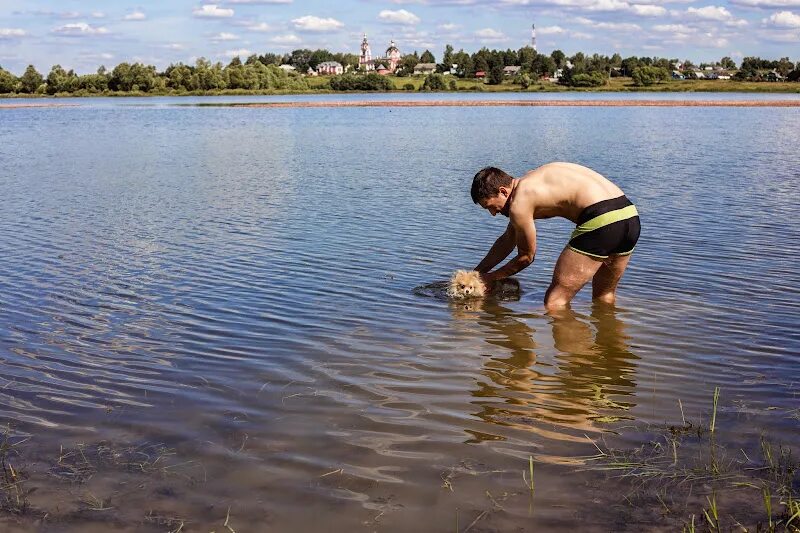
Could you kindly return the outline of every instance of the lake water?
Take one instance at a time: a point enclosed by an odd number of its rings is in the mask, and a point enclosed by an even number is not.
[[[800,108],[418,108],[266,109],[182,107],[171,104],[212,101],[156,98],[77,100],[79,107],[0,110],[0,418],[15,449],[14,464],[27,470],[33,519],[0,513],[0,527],[28,532],[49,523],[57,531],[167,531],[185,522],[185,531],[242,531],[540,531],[676,529],[689,515],[629,506],[630,482],[591,467],[596,445],[635,448],[657,437],[655,426],[710,419],[714,387],[720,387],[717,439],[727,449],[752,455],[762,435],[791,448],[800,446],[800,233],[795,220],[800,198]],[[584,163],[618,183],[638,207],[644,230],[612,311],[592,306],[587,288],[578,295],[570,313],[549,317],[540,305],[555,262],[572,228],[567,220],[538,221],[539,245],[535,263],[517,276],[524,291],[520,299],[456,305],[418,289],[477,263],[507,223],[472,204],[468,190],[475,171],[491,163],[517,175],[554,159]],[[522,479],[532,458],[536,467],[534,497]]]

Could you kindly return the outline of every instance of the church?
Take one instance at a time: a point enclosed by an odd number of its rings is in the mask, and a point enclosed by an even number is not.
[[[359,61],[359,68],[364,71],[369,72],[377,72],[383,74],[395,73],[400,63],[401,57],[400,52],[392,39],[385,53],[385,56],[372,58],[370,47],[365,33],[361,45],[361,53]]]

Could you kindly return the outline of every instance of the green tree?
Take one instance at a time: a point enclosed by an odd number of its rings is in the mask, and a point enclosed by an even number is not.
[[[493,85],[498,85],[502,84],[504,76],[504,66],[501,60],[499,58],[494,60],[489,69],[488,80],[488,84]]]
[[[561,68],[564,66],[566,57],[564,53],[561,50],[557,49],[551,52],[551,57],[555,62],[557,68]]]
[[[47,85],[46,92],[51,95],[58,93],[67,93],[72,92],[78,88],[78,79],[74,72],[71,69],[68,73],[59,65],[54,65],[47,77],[46,81]]]
[[[424,81],[421,87],[421,90],[426,91],[441,91],[446,90],[447,86],[443,75],[438,73],[433,73],[426,76]]]
[[[632,74],[633,81],[636,86],[649,86],[669,79],[670,75],[669,71],[662,67],[650,66],[642,66],[635,69]]]
[[[443,56],[442,63],[438,67],[439,72],[449,72],[454,62],[453,58],[454,56],[454,50],[453,45],[447,44]]]
[[[435,58],[433,54],[428,50],[426,49],[422,54],[420,57],[420,62],[423,63],[436,63]]]
[[[453,55],[453,62],[456,66],[456,75],[462,78],[474,76],[474,67],[472,59],[470,55],[462,49]]]
[[[736,64],[730,57],[726,56],[727,57],[723,57],[720,61],[720,66],[724,69],[728,70],[732,70],[736,69]]]
[[[0,67],[0,94],[7,93],[12,93],[16,91],[19,83],[19,81],[16,76]]]
[[[781,76],[785,76],[794,69],[794,64],[790,61],[788,57],[782,57],[777,63],[775,69]]]
[[[24,93],[33,94],[44,82],[43,76],[37,71],[33,65],[29,65],[24,73],[20,78],[20,92]]]

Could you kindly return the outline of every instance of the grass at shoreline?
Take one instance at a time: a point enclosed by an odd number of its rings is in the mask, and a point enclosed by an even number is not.
[[[752,93],[775,93],[800,94],[800,82],[753,82],[729,80],[671,80],[647,87],[636,87],[631,78],[610,78],[606,85],[598,87],[578,88],[566,87],[552,82],[537,82],[526,89],[507,80],[501,85],[489,85],[475,79],[457,79],[457,91],[434,91],[444,93],[475,92],[560,93],[564,92],[585,93],[610,92],[651,93],[724,93],[729,92]],[[381,91],[334,91],[327,88],[328,77],[311,77],[306,79],[310,87],[306,90],[282,90],[252,91],[239,89],[210,91],[113,92],[91,93],[84,91],[72,93],[59,93],[53,96],[30,94],[0,94],[0,98],[37,98],[108,97],[221,96],[290,95],[317,94],[346,94],[385,93]],[[388,93],[405,93],[410,94],[420,91],[424,77],[389,77],[396,89]],[[413,90],[403,88],[408,84],[412,84]]]

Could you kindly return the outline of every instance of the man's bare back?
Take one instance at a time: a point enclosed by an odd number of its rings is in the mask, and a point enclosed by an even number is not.
[[[472,199],[495,216],[498,212],[510,218],[509,225],[476,268],[488,283],[513,275],[533,262],[536,249],[536,231],[534,220],[559,216],[570,220],[577,226],[556,265],[550,287],[545,296],[545,307],[554,308],[566,306],[582,286],[592,279],[593,298],[614,304],[616,287],[627,265],[639,235],[639,218],[636,209],[620,188],[595,171],[577,164],[557,162],[545,165],[529,172],[517,180],[498,169],[489,167],[479,172],[473,180]],[[517,256],[503,267],[489,272],[515,249],[519,250]]]
[[[515,212],[523,213],[528,212],[532,218],[541,219],[559,216],[576,223],[579,215],[586,207],[601,201],[622,196],[622,190],[600,174],[586,167],[572,163],[554,162],[542,166],[527,173],[516,181],[512,194],[512,206]]]

